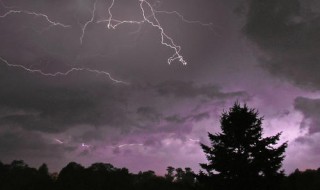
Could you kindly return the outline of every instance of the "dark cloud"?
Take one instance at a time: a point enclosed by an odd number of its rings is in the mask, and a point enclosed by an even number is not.
[[[210,114],[208,111],[202,111],[198,106],[212,100],[222,100],[247,95],[243,92],[222,92],[217,85],[196,85],[192,82],[174,81],[168,81],[152,85],[126,85],[114,83],[102,75],[92,75],[91,73],[81,72],[72,73],[68,76],[46,77],[39,74],[26,72],[15,68],[7,67],[2,66],[0,73],[1,79],[0,84],[0,88],[4,89],[0,94],[0,124],[15,127],[21,127],[27,130],[34,131],[39,131],[49,133],[60,133],[75,128],[81,129],[81,126],[94,126],[93,130],[87,130],[77,138],[77,142],[81,143],[81,141],[102,140],[111,134],[104,135],[102,131],[95,128],[112,128],[121,131],[125,134],[137,129],[157,133],[181,131],[185,134],[191,131],[192,127],[192,122],[196,122],[209,118]],[[187,98],[195,102],[190,104],[191,113],[183,113],[169,114],[164,112],[169,111],[170,106],[180,112],[179,103],[181,99]],[[160,98],[163,103],[156,103]],[[163,120],[168,123],[160,124]],[[206,100],[204,103],[202,99]],[[195,107],[199,109],[193,109]]]
[[[84,156],[88,156],[90,153],[90,151],[86,149],[87,150],[84,150],[77,155],[81,157]]]
[[[309,132],[309,134],[312,134],[320,132],[320,99],[312,99],[301,97],[297,97],[299,98],[296,98],[294,106],[296,107],[294,108],[298,110],[303,113],[304,118],[302,121],[300,126],[303,128],[307,128]]]
[[[169,116],[165,118],[167,120],[165,121],[177,123],[182,123],[187,122],[185,121],[189,118],[187,117],[182,117],[176,114],[176,115]]]
[[[204,119],[208,119],[210,116],[211,115],[207,112],[202,112],[204,113],[200,113],[192,116],[192,120],[197,122],[203,120]]]
[[[148,106],[133,107],[136,111],[137,118],[132,117],[132,114],[128,112],[127,104],[142,102],[141,106],[145,100],[152,101],[159,97],[150,96],[145,92],[154,91],[160,94],[162,98],[166,99],[171,94],[175,99],[186,98],[195,99],[203,97],[207,99],[223,99],[243,95],[243,92],[228,93],[224,93],[215,85],[196,85],[192,82],[174,81],[168,81],[155,85],[151,85],[143,88],[136,85],[128,86],[114,83],[104,76],[94,75],[84,72],[80,72],[72,73],[68,76],[50,77],[45,77],[38,74],[33,74],[13,68],[2,66],[1,75],[0,88],[4,89],[0,95],[1,115],[0,121],[2,125],[9,124],[15,126],[20,126],[30,130],[49,132],[62,132],[77,125],[109,126],[121,129],[128,127],[132,128],[136,126],[147,126],[144,128],[151,128],[156,125],[163,117],[163,113],[156,110],[158,105],[155,101],[154,107]],[[196,113],[191,116],[184,116],[183,120],[191,119],[189,121],[198,120],[208,117],[207,113]],[[89,133],[89,131],[83,139],[104,138],[95,132]],[[130,96],[137,95],[138,101]]]
[[[39,162],[43,162],[40,160],[55,159],[62,159],[65,152],[65,148],[55,143],[52,139],[43,137],[41,134],[24,130],[20,128],[13,129],[8,126],[1,126],[0,133],[0,149],[1,159],[8,160],[15,158],[19,158],[29,160],[33,160]]]
[[[301,86],[317,89],[320,89],[320,78],[317,71],[320,69],[320,58],[319,54],[320,46],[320,39],[319,35],[320,31],[320,11],[314,8],[317,7],[313,1],[285,0],[271,0],[267,1],[259,0],[248,1],[248,11],[245,25],[243,29],[248,38],[254,42],[258,46],[261,51],[259,56],[262,62],[264,67],[274,74],[280,77],[285,78]]]
[[[194,98],[201,97],[209,99],[214,99],[227,98],[239,96],[243,96],[246,94],[243,92],[237,92],[225,93],[221,92],[221,90],[219,86],[215,85],[196,85],[195,83],[186,81],[166,81],[155,86],[156,89],[159,94],[163,96],[173,96],[176,98]]]
[[[148,106],[138,107],[136,114],[137,113],[140,118],[139,120],[147,120],[153,122],[159,122],[162,118],[162,114],[158,112],[155,108]]]
[[[210,117],[210,113],[208,112],[200,112],[202,113],[195,114],[191,114],[183,117],[179,115],[176,114],[171,116],[166,117],[165,120],[169,122],[178,123],[184,123],[188,121],[191,122],[198,122],[204,119],[208,119]]]
[[[120,91],[122,87],[121,85],[117,86],[109,82],[103,77],[86,75],[86,73],[76,73],[66,77],[47,78],[40,75],[27,73],[23,71],[15,71],[1,66],[0,77],[1,75],[0,87],[2,90],[0,96],[0,107],[2,114],[0,120],[1,124],[9,124],[22,126],[31,130],[36,130],[50,132],[57,132],[66,130],[68,128],[78,124],[87,124],[96,126],[105,125],[121,125],[126,118],[121,119],[114,116],[121,115],[124,111],[125,99]]]
[[[313,139],[310,138],[306,136],[302,136],[297,138],[296,137],[295,142],[297,142],[301,144],[311,145],[315,143],[314,142]]]
[[[318,143],[320,139],[320,137],[318,133],[316,134],[310,134],[299,137],[295,139],[294,143],[303,147],[308,151],[307,155],[311,156],[309,157],[311,164],[315,165],[317,168],[318,164],[318,160],[315,158],[318,157],[320,154],[320,144]]]

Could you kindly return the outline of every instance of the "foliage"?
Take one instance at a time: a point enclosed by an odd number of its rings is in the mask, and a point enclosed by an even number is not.
[[[86,168],[79,164],[74,162],[70,163],[62,169],[58,175],[49,173],[47,165],[43,164],[37,169],[30,167],[22,161],[14,161],[10,164],[4,164],[0,162],[0,189],[7,190],[78,190],[126,190],[130,189],[135,190],[161,190],[165,189],[170,190],[190,190],[195,189],[195,182],[194,184],[195,175],[189,167],[184,170],[180,168],[176,169],[173,168],[172,175],[175,180],[170,180],[165,177],[157,176],[154,171],[147,171],[136,174],[129,173],[128,169],[124,168],[117,168],[110,164],[102,163],[95,163]],[[179,174],[175,173],[178,169]]]
[[[0,190],[47,190],[79,190],[83,189],[88,190],[126,190],[130,189],[135,190],[198,190],[210,189],[206,185],[211,182],[214,190],[215,189],[219,190],[219,182],[215,180],[212,184],[212,179],[202,172],[195,174],[187,168],[183,169],[179,168],[171,170],[174,177],[173,181],[168,180],[167,177],[158,176],[152,171],[140,172],[137,174],[132,174],[125,168],[116,168],[110,164],[100,163],[93,164],[87,168],[84,167],[79,164],[72,162],[62,169],[57,177],[52,174],[47,170],[47,166],[44,164],[37,169],[30,167],[22,161],[14,161],[10,164],[4,164],[0,162]],[[317,170],[307,170],[303,172],[296,170],[296,171],[283,179],[281,186],[281,190],[318,190],[320,186],[320,168]],[[178,176],[185,176],[183,177],[178,180]],[[195,180],[195,175],[199,181]],[[182,172],[179,174],[175,171]],[[193,176],[191,181],[191,174]]]
[[[280,133],[270,137],[263,137],[262,122],[263,118],[258,116],[258,112],[254,109],[249,109],[245,104],[242,108],[239,103],[235,103],[233,107],[228,112],[224,112],[220,118],[221,128],[221,132],[214,134],[208,133],[211,144],[210,146],[201,144],[203,150],[209,162],[208,164],[201,164],[201,167],[206,170],[211,181],[214,186],[224,189],[245,189],[249,190],[254,189],[275,189],[275,185],[279,183],[279,181],[283,175],[283,171],[280,171],[284,157],[283,154],[288,143],[284,143],[277,147],[275,147],[280,136]],[[205,180],[205,176],[203,173],[200,179]]]
[[[297,169],[285,179],[282,185],[282,189],[285,190],[302,190],[300,189],[307,190],[319,190],[320,188],[320,168],[316,170],[311,170],[309,169],[303,172],[302,172]]]

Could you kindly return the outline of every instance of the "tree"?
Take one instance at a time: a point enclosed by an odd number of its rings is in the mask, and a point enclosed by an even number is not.
[[[182,182],[183,178],[183,177],[185,174],[184,170],[181,168],[176,168],[175,170],[176,172],[175,177],[175,181],[178,182]]]
[[[304,171],[300,171],[297,169],[292,173],[284,180],[283,187],[282,189],[285,190],[302,190],[300,189],[307,190],[318,190],[320,186],[320,168],[316,170],[312,169],[308,169]]]
[[[174,174],[175,168],[171,166],[168,166],[166,170],[167,170],[167,174],[165,174],[165,178],[169,181],[172,182],[174,179]]]
[[[239,103],[235,103],[233,107],[228,112],[224,112],[220,118],[221,132],[215,134],[207,133],[211,142],[211,146],[200,144],[206,156],[209,163],[199,165],[208,172],[208,176],[214,181],[216,186],[225,189],[244,189],[248,190],[257,189],[274,189],[283,176],[283,171],[281,170],[282,162],[284,158],[284,152],[287,146],[286,142],[275,148],[281,134],[280,132],[274,136],[263,138],[263,130],[261,126],[263,118],[258,116],[258,112],[254,109],[250,109],[245,105],[242,107]]]
[[[195,185],[195,176],[196,176],[194,172],[193,172],[191,168],[187,167],[186,166],[184,174],[182,178],[182,182],[187,186],[191,186],[190,187]]]
[[[46,164],[44,162],[38,169],[37,176],[37,180],[36,182],[38,189],[47,189],[45,190],[51,189],[55,189],[51,186],[53,186],[53,179],[50,177],[49,170]]]
[[[49,176],[49,170],[46,164],[44,162],[38,169],[38,171],[41,175],[48,176]]]
[[[58,186],[58,189],[63,190],[83,190],[87,189],[85,182],[86,182],[85,173],[85,168],[81,165],[77,163],[73,162],[71,162],[61,170],[59,174],[58,178],[56,182]]]

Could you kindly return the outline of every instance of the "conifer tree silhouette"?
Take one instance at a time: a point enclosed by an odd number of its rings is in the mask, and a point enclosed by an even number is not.
[[[200,164],[202,168],[206,170],[211,181],[215,181],[212,185],[216,188],[229,189],[257,190],[264,189],[276,189],[280,179],[283,177],[283,171],[280,171],[284,157],[284,153],[288,143],[284,143],[276,147],[277,142],[281,134],[280,132],[274,136],[267,137],[263,137],[262,122],[263,118],[258,116],[258,111],[249,108],[245,105],[242,107],[239,103],[235,103],[228,112],[224,112],[220,118],[221,132],[215,134],[207,133],[211,142],[211,146],[200,144],[207,158],[209,163],[205,164]]]

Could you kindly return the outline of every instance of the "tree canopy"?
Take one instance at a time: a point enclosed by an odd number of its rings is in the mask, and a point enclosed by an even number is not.
[[[207,158],[209,163],[205,164],[200,164],[202,168],[206,170],[211,181],[215,181],[214,185],[226,189],[274,189],[276,184],[283,175],[283,171],[281,170],[284,153],[288,143],[284,143],[276,147],[277,143],[279,140],[281,133],[268,137],[263,137],[263,133],[262,124],[263,118],[259,117],[258,110],[248,108],[246,105],[242,106],[238,103],[235,103],[229,110],[221,115],[220,121],[221,132],[214,134],[208,133],[211,144],[210,146],[200,144]]]

